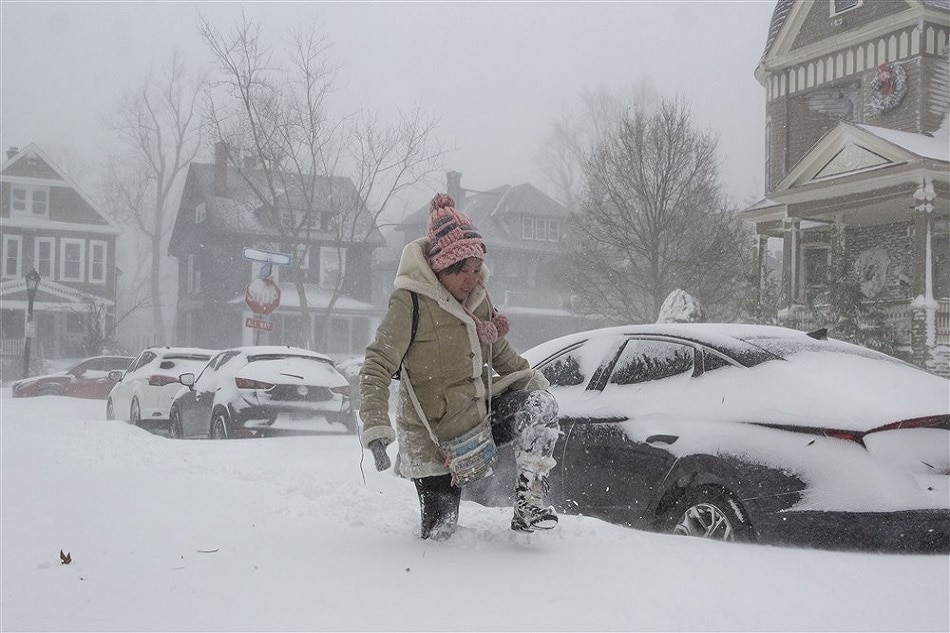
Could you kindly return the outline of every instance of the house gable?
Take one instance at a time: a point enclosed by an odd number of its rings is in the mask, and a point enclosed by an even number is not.
[[[104,213],[97,206],[68,175],[64,172],[35,144],[31,144],[10,158],[0,168],[0,181],[3,185],[3,199],[0,211],[6,225],[12,227],[27,226],[31,228],[62,231],[78,230],[117,236],[121,231],[116,223]],[[21,185],[48,190],[49,215],[43,218],[33,217],[26,218],[11,217],[9,196],[14,185]]]
[[[921,161],[919,156],[857,126],[841,121],[835,128],[824,137],[810,152],[806,153],[800,161],[778,185],[774,190],[773,197],[781,197],[782,193],[794,189],[841,178]]]

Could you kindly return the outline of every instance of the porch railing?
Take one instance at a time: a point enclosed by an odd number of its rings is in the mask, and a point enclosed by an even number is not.
[[[887,324],[894,329],[901,344],[909,345],[911,337],[912,311],[910,300],[894,300],[882,303],[879,308],[883,313]],[[935,317],[936,343],[946,345],[950,344],[950,300],[938,300]],[[821,325],[814,320],[810,309],[800,306],[793,306],[788,312],[789,325],[798,329],[807,330],[815,329]]]
[[[25,338],[11,338],[9,339],[0,339],[0,356],[4,357],[13,356],[23,356]]]

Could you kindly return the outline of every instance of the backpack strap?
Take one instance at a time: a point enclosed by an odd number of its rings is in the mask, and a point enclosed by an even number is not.
[[[410,293],[412,301],[412,312],[410,346],[412,345],[416,336],[419,322],[419,301],[417,293],[410,290]],[[399,380],[401,376],[401,371],[403,366],[401,361],[399,367],[393,375],[392,380]]]

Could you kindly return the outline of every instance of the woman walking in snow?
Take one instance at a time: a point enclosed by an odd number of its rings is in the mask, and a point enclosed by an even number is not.
[[[559,433],[556,400],[545,390],[549,382],[509,346],[505,338],[509,328],[507,319],[494,309],[485,286],[489,270],[482,264],[486,251],[483,239],[469,219],[454,208],[454,199],[441,193],[430,202],[427,236],[409,243],[403,250],[387,312],[366,352],[360,375],[362,444],[373,452],[378,471],[391,466],[385,447],[398,438],[400,475],[413,480],[420,500],[422,538],[447,539],[457,526],[461,490],[454,478],[446,448],[454,439],[474,434],[490,414],[491,434],[497,446],[513,442],[518,472],[511,529],[528,532],[555,527],[558,519],[553,507],[545,505],[546,476],[555,463],[551,456]],[[390,382],[396,373],[401,375],[394,433],[389,414]]]

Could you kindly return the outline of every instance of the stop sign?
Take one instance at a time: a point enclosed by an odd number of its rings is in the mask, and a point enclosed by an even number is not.
[[[246,289],[245,298],[246,303],[254,314],[266,315],[271,313],[279,307],[281,294],[278,286],[274,281],[269,278],[256,277],[248,285]]]

